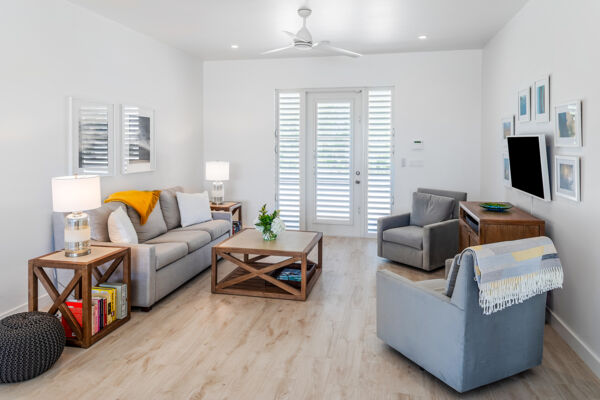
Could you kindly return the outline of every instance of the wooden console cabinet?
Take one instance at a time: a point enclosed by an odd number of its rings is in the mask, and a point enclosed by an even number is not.
[[[479,206],[480,202],[464,201],[460,203],[459,226],[459,252],[468,247],[473,246],[505,241],[515,240],[545,235],[545,222],[516,207],[504,212],[496,212],[488,211]]]

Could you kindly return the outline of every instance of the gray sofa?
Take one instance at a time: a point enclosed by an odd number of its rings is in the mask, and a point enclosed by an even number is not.
[[[416,193],[437,196],[454,199],[453,208],[446,217],[439,222],[423,225],[415,224],[410,213],[379,218],[377,230],[377,256],[426,270],[434,270],[444,265],[446,259],[455,255],[458,251],[459,229],[458,215],[459,211],[459,202],[467,199],[467,193],[443,190],[419,188]],[[435,209],[422,210],[424,214],[435,214]],[[415,205],[413,199],[413,210]]]
[[[111,244],[108,235],[107,221],[110,213],[120,207],[125,207],[138,235],[139,244],[117,244],[131,248],[131,272],[132,284],[130,299],[132,306],[140,307],[148,310],[159,300],[202,271],[211,266],[211,248],[230,236],[232,223],[231,214],[226,212],[212,212],[213,220],[182,228],[178,205],[175,193],[184,191],[182,187],[174,187],[161,191],[160,199],[145,224],[141,226],[138,213],[125,204],[117,202],[106,203],[98,209],[89,211],[92,243]],[[53,218],[54,241],[55,249],[62,249],[64,245],[64,213],[54,213]],[[73,275],[67,271],[57,270],[57,281],[65,287]],[[120,267],[109,281],[118,281],[122,278]]]
[[[413,282],[387,270],[377,271],[377,336],[386,343],[460,393],[513,375],[541,364],[542,358],[546,292],[520,303],[486,316],[479,305],[479,294],[478,285],[474,279],[473,257],[467,253],[463,258],[451,298],[445,295],[446,280],[441,279]]]

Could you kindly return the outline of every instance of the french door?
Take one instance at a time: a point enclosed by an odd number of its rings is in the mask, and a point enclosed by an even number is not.
[[[363,163],[362,156],[364,152],[361,128],[362,98],[361,91],[319,92],[307,92],[306,99],[306,222],[308,230],[320,231],[330,235],[351,236],[361,236],[363,228],[361,212],[363,197],[363,188],[361,167]]]
[[[277,123],[275,152],[277,153],[276,202],[288,229],[296,230],[301,229],[318,230],[330,235],[349,236],[373,236],[376,232],[378,217],[390,215],[393,205],[393,160],[392,88],[366,88],[362,89],[316,90],[286,90],[277,92]]]

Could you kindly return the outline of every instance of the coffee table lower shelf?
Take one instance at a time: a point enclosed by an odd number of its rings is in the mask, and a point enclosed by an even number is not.
[[[282,299],[298,300],[298,296],[291,294],[277,286],[274,285],[258,277],[255,277],[226,288],[216,288],[215,293],[239,295]],[[248,272],[242,268],[238,267],[221,280],[222,283],[238,277],[248,274]],[[307,292],[310,292],[317,281],[321,273],[321,269],[315,267],[314,273],[310,277],[307,282]]]

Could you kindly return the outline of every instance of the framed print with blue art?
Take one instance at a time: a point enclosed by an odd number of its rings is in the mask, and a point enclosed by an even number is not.
[[[510,187],[511,185],[510,165],[509,156],[507,152],[503,152],[503,179],[504,185]]]
[[[504,118],[501,120],[502,128],[502,138],[505,139],[509,136],[514,136],[515,132],[514,125],[514,116],[509,116],[511,117]]]
[[[518,118],[519,122],[529,122],[531,119],[531,115],[530,104],[531,106],[530,96],[531,88],[527,87],[526,89],[523,89],[518,92]]]
[[[556,155],[555,158],[555,184],[556,186],[555,193],[559,196],[578,202],[580,201],[580,157]]]
[[[534,83],[534,91],[533,95],[534,99],[534,113],[536,122],[548,122],[550,119],[550,90],[549,81],[550,83],[549,75],[539,80]]]
[[[574,101],[564,104],[555,106],[555,136],[554,145],[558,147],[582,147],[582,131],[581,108],[581,101]]]

